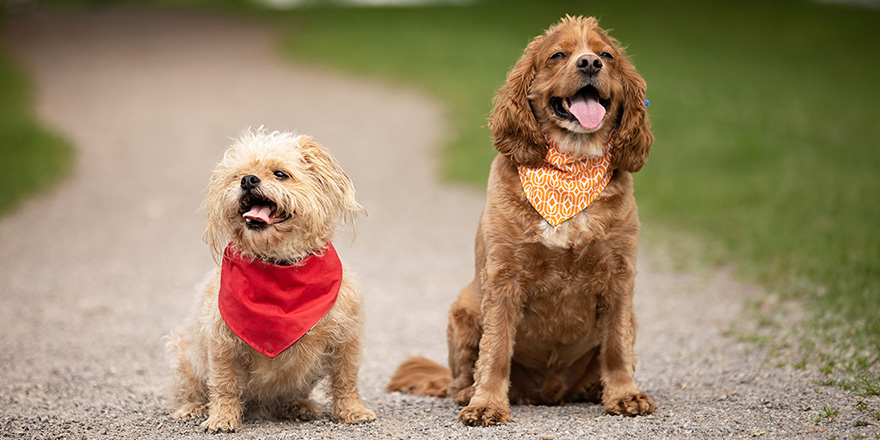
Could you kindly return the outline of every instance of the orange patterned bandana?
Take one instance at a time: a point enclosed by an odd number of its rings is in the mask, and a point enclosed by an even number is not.
[[[613,172],[610,168],[612,147],[617,131],[612,129],[603,157],[577,159],[560,151],[557,145],[545,136],[548,146],[548,151],[543,163],[535,167],[518,166],[518,170],[523,189],[530,203],[544,219],[554,227],[585,209],[600,194],[612,177]]]

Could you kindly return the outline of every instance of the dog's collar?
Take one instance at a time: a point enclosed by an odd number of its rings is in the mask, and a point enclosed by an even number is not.
[[[285,266],[273,264],[260,260],[243,258],[231,243],[226,249],[222,264],[218,303],[221,315],[232,332],[252,348],[270,358],[274,358],[298,341],[326,315],[336,302],[342,279],[342,264],[332,244],[328,242],[322,252],[310,255],[297,264]]]
[[[548,136],[544,136],[548,149],[545,160],[536,167],[518,166],[518,172],[525,195],[532,206],[551,226],[556,226],[587,208],[599,195],[611,179],[613,172],[610,166],[612,149],[617,133],[616,127],[610,133],[603,156],[592,158],[576,158],[559,150],[558,146]]]
[[[291,266],[296,265],[303,261],[307,258],[314,254],[309,254],[308,256],[300,258],[294,259],[287,259],[279,261],[273,261],[261,258],[260,260],[272,265],[283,266]]]

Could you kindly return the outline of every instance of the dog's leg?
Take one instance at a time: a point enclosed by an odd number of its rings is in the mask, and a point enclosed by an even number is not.
[[[486,273],[481,307],[483,332],[480,340],[479,351],[475,374],[475,391],[468,406],[461,411],[458,418],[461,423],[472,426],[487,426],[510,422],[510,404],[508,395],[510,376],[511,360],[514,346],[516,326],[522,315],[523,294],[516,278],[517,268],[498,262],[510,259],[498,258],[494,264],[490,261],[486,266]]]
[[[635,271],[613,277],[614,280],[624,280],[618,283],[613,283],[603,299],[600,321],[600,327],[603,333],[600,354],[601,379],[603,387],[602,400],[607,414],[630,416],[652,414],[657,408],[652,399],[645,394],[640,392],[634,380],[634,372],[635,366],[633,349],[635,334],[635,320],[633,310],[633,295]]]
[[[362,401],[359,395],[358,384],[358,372],[361,353],[361,342],[358,336],[342,344],[337,348],[332,360],[330,384],[333,401],[332,417],[335,421],[350,424],[361,423],[374,420],[377,416]]]
[[[205,382],[199,377],[194,370],[192,362],[186,354],[191,342],[182,331],[179,335],[171,335],[167,344],[168,355],[171,362],[174,387],[174,400],[176,409],[172,415],[174,419],[198,418],[207,417],[207,391]]]
[[[474,368],[478,357],[481,332],[479,321],[479,309],[476,303],[473,284],[471,282],[461,293],[450,309],[447,336],[449,359],[449,365],[452,372],[453,380],[448,384],[447,393],[458,405],[467,405],[474,394]]]
[[[207,391],[205,382],[195,375],[189,360],[185,358],[181,358],[174,373],[175,377],[175,400],[177,403],[177,408],[172,416],[175,419],[198,418],[202,418],[207,416]]]
[[[241,429],[242,411],[241,397],[242,393],[234,348],[230,346],[229,340],[236,338],[227,328],[219,330],[229,332],[229,337],[218,336],[224,341],[211,341],[208,348],[209,368],[208,388],[209,390],[208,419],[200,425],[202,429],[212,433],[219,432],[232,432]]]

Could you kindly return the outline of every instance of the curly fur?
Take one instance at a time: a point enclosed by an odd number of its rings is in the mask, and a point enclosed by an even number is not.
[[[423,358],[408,359],[395,373],[387,389],[450,397],[465,407],[458,416],[465,425],[491,425],[510,422],[510,402],[522,404],[557,404],[574,401],[601,401],[608,414],[637,415],[650,414],[657,408],[652,399],[640,392],[633,378],[636,361],[633,351],[636,323],[633,311],[633,294],[639,225],[631,175],[643,166],[653,141],[644,101],[645,82],[640,78],[618,42],[601,29],[594,18],[566,17],[529,43],[496,96],[490,122],[495,147],[500,153],[491,166],[486,202],[477,231],[474,280],[462,290],[450,309],[448,331],[449,369]],[[547,154],[542,135],[548,135],[564,152],[581,157],[600,155],[613,128],[619,130],[612,155],[613,177],[599,197],[589,207],[556,227],[550,226],[527,201],[518,177],[517,165],[538,165]],[[607,105],[601,125],[590,130],[553,110],[551,100],[574,96],[589,85]],[[601,70],[588,74],[576,65],[578,57],[603,55]]]
[[[360,400],[357,382],[362,343],[363,311],[360,294],[350,272],[346,266],[336,304],[316,326],[291,347],[273,359],[263,356],[238,338],[228,327],[219,312],[218,301],[220,267],[209,274],[200,287],[195,310],[168,339],[167,346],[174,382],[174,418],[207,418],[200,427],[211,432],[240,430],[244,411],[249,410],[259,417],[311,419],[321,415],[320,407],[311,398],[311,391],[321,379],[328,377],[333,402],[332,417],[339,422],[356,423],[372,420],[376,417]],[[245,131],[225,154],[213,173],[204,206],[208,223],[204,237],[218,261],[227,242],[234,242],[244,256],[271,262],[297,261],[322,249],[340,223],[351,225],[355,216],[365,212],[357,202],[355,189],[342,169],[325,148],[309,137],[283,132],[268,133],[261,129]],[[261,179],[257,190],[262,198],[274,202],[278,213],[289,216],[285,221],[257,230],[247,228],[241,214],[243,191],[240,183],[244,175],[256,175]],[[290,177],[280,181],[273,173],[280,170]]]

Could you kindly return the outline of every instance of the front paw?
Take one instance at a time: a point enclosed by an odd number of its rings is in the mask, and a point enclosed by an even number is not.
[[[641,415],[648,415],[656,411],[657,407],[653,400],[644,393],[626,395],[618,398],[611,398],[605,404],[605,410],[606,414],[613,415],[634,416]]]
[[[304,399],[301,399],[289,405],[286,410],[287,418],[304,421],[310,421],[319,417],[322,411],[319,405],[313,400],[308,398]]]
[[[507,423],[511,422],[509,406],[475,405],[469,405],[460,412],[458,419],[462,424],[469,426],[490,426]]]
[[[354,399],[342,402],[335,402],[333,413],[333,419],[338,422],[348,424],[358,424],[372,421],[376,419],[376,414],[371,410],[359,399]]]
[[[208,413],[206,406],[202,404],[190,403],[186,403],[179,408],[172,414],[172,418],[176,420],[182,419],[195,418],[202,418],[206,417]]]
[[[211,433],[224,432],[233,432],[241,429],[242,412],[240,405],[236,401],[231,402],[212,402],[209,408],[208,419],[199,425],[203,430]]]
[[[241,420],[231,417],[224,417],[211,415],[204,422],[200,424],[200,428],[205,431],[210,433],[227,432],[234,432],[241,429]]]

